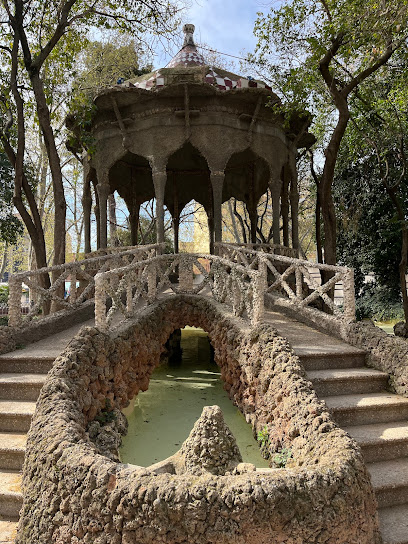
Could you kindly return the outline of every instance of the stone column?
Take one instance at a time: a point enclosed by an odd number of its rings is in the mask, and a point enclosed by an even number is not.
[[[211,175],[210,173],[213,195],[213,208],[214,226],[215,242],[222,242],[222,199],[223,187],[225,176],[224,171],[211,170]]]
[[[180,216],[175,214],[172,218],[173,227],[174,241],[174,253],[177,254],[179,253],[179,234]]]
[[[250,220],[250,239],[252,244],[256,244],[257,242],[257,232],[258,218],[257,207],[247,206],[248,213]]]
[[[99,199],[98,190],[97,192],[96,187],[94,187],[95,191],[95,202],[94,211],[96,220],[97,240],[97,249],[100,249],[101,245],[100,224],[100,216]]]
[[[85,170],[84,172],[84,180],[83,191],[82,202],[84,217],[84,240],[85,244],[84,249],[86,254],[91,252],[91,219],[92,199],[90,187],[90,183],[85,175]]]
[[[279,245],[280,245],[280,185],[275,184],[271,185],[273,216],[273,243]]]
[[[107,205],[108,197],[110,190],[107,180],[107,175],[99,178],[103,181],[98,183],[97,188],[99,200],[99,214],[100,236],[100,244],[98,249],[105,249],[107,246]]]
[[[139,226],[140,206],[140,202],[134,202],[132,206],[130,211],[129,216],[131,235],[131,244],[134,246],[138,245],[138,232]]]
[[[152,168],[152,176],[154,185],[156,202],[156,209],[155,213],[156,217],[157,243],[164,243],[164,197],[167,177],[166,166],[164,162],[157,162],[153,161]]]

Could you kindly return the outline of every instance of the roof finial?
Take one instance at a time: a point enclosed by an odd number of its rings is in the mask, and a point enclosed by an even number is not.
[[[185,32],[185,37],[183,47],[184,47],[188,45],[195,46],[194,39],[193,35],[195,30],[195,26],[192,24],[185,24],[183,28],[184,34]]]

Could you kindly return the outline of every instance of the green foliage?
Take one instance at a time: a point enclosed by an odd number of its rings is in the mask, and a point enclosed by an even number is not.
[[[257,434],[257,439],[261,446],[261,448],[268,448],[270,443],[269,437],[269,433],[266,424]]]
[[[153,220],[140,214],[139,221],[139,244],[147,245],[157,243],[157,236],[154,219]],[[131,246],[131,233],[129,229],[117,228],[117,237],[120,246]],[[165,231],[165,235],[164,237],[166,246],[165,247],[164,253],[170,254],[174,252],[174,244],[170,231]]]
[[[67,143],[68,149],[79,154],[84,147],[91,155],[94,151],[94,142],[89,132],[91,128],[96,108],[93,99],[101,90],[116,85],[119,78],[130,79],[151,71],[151,64],[141,69],[139,63],[144,54],[134,39],[126,38],[119,35],[107,42],[94,41],[88,42],[79,62],[79,67],[74,74],[75,79],[73,85],[71,97],[68,107],[68,114],[66,120],[67,127],[70,132]]]
[[[13,202],[14,180],[13,170],[4,152],[0,150],[0,240],[1,240],[11,245],[15,245],[19,236],[23,230],[22,224],[14,213]]]
[[[96,421],[102,425],[104,425],[114,420],[115,420],[115,414],[112,408],[110,400],[107,397],[105,400],[105,406],[101,411],[95,418],[95,422]]]
[[[0,283],[0,303],[7,303],[8,301],[9,293],[9,289],[8,285],[1,285]]]
[[[8,316],[0,316],[0,326],[8,326]]]
[[[396,297],[395,290],[391,290],[384,286],[380,286],[373,284],[366,284],[363,288],[356,301],[356,316],[358,320],[369,318],[378,321],[387,321],[404,318],[404,314],[402,306],[402,302],[398,292]]]
[[[289,460],[293,458],[293,454],[290,448],[282,448],[281,451],[274,455],[272,459],[273,464],[278,468],[284,468],[287,464]]]

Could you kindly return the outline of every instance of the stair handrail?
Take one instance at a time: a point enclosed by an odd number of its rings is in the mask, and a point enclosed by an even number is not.
[[[355,321],[355,302],[354,269],[342,266],[324,264],[271,253],[266,253],[222,243],[215,244],[218,254],[223,257],[255,270],[258,269],[261,257],[262,263],[266,263],[267,270],[266,277],[266,294],[276,293],[285,296],[292,303],[301,308],[307,307],[320,298],[333,314],[347,321]],[[336,306],[329,295],[339,281],[343,283],[343,307],[342,311]],[[322,284],[318,283],[310,274],[310,268],[330,273],[331,277]],[[295,277],[292,285],[287,281],[290,277]],[[304,293],[306,287],[309,291]]]
[[[150,244],[143,246],[137,246],[122,252],[116,252],[111,254],[98,256],[60,265],[55,265],[34,270],[17,273],[10,276],[9,281],[9,317],[8,324],[12,327],[20,327],[23,321],[22,309],[22,293],[23,283],[38,297],[24,316],[24,321],[31,321],[40,314],[50,312],[47,306],[54,305],[54,310],[72,310],[78,308],[94,296],[94,277],[99,271],[107,270],[144,259],[148,259],[157,254],[161,253],[164,248],[165,244]],[[54,273],[59,274],[48,289],[42,287],[35,282],[41,275]],[[68,299],[64,297],[64,287],[65,281],[69,276],[71,281],[71,291]],[[78,289],[76,281],[81,282]]]
[[[272,253],[288,257],[298,258],[299,254],[299,250],[295,248],[290,247],[279,244],[269,243],[239,243],[235,242],[221,243],[218,242],[213,245],[217,247],[220,245],[225,245],[240,248],[257,251],[261,251],[267,253]]]

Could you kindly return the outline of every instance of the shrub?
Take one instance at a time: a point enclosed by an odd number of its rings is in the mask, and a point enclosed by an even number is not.
[[[0,285],[0,303],[7,303],[8,301],[9,293],[9,289],[8,285]]]

